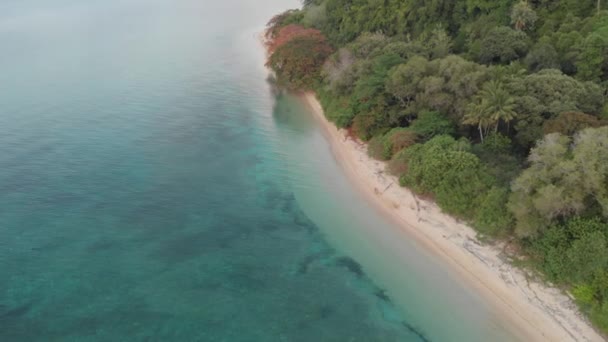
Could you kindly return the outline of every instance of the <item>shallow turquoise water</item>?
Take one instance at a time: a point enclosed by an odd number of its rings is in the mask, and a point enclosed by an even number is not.
[[[270,16],[298,2],[277,0],[264,1],[146,0],[75,1],[10,0],[0,2],[0,193],[0,341],[477,341],[509,339],[500,321],[439,262],[405,238],[359,197],[343,178],[321,134],[302,106],[289,96],[274,99],[265,81],[266,74],[256,36]]]

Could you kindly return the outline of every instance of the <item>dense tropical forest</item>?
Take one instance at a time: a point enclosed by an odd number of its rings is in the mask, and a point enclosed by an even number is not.
[[[608,6],[606,0],[305,0],[302,8],[277,15],[269,22],[266,39],[270,53],[268,64],[275,72],[278,85],[291,90],[315,90],[329,119],[368,144],[370,156],[388,162],[388,170],[399,177],[401,184],[424,196],[434,199],[445,212],[467,221],[486,239],[507,241],[519,251],[518,262],[534,269],[549,281],[570,291],[597,327],[608,333]]]

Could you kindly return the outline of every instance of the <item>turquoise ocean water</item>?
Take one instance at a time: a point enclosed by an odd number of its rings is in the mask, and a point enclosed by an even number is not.
[[[298,5],[297,1],[208,0],[3,0],[0,9],[0,341],[495,341],[511,339],[503,324],[481,299],[471,292],[442,263],[409,240],[368,205],[344,179],[325,140],[309,114],[292,96],[273,97],[265,80],[264,57],[256,37],[272,14]]]

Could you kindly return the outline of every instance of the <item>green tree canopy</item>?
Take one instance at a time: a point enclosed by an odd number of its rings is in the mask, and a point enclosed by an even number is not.
[[[481,63],[488,64],[507,63],[522,57],[525,56],[529,48],[529,40],[526,34],[520,31],[514,30],[508,27],[504,26],[491,29],[481,41],[481,50],[479,53],[478,59]]]
[[[596,206],[600,208],[604,216],[608,218],[608,162],[608,127],[584,129],[572,139],[558,133],[549,134],[532,149],[529,159],[531,165],[514,181],[509,206],[517,220],[516,232],[522,236],[532,236],[536,235],[557,220],[580,214],[592,209]]]

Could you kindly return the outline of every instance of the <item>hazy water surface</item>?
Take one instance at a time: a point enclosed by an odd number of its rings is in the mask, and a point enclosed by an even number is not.
[[[266,74],[256,36],[271,15],[298,5],[298,1],[210,0],[5,0],[0,2],[0,331],[0,341],[482,341],[508,339],[501,325],[474,294],[466,290],[442,264],[413,244],[369,207],[343,178],[322,135],[302,106],[290,97],[273,98],[265,81]]]

